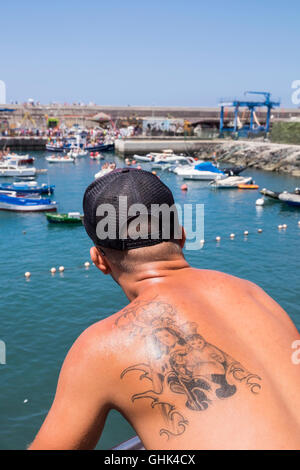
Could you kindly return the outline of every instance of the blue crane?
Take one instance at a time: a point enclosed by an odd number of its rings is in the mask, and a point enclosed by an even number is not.
[[[280,106],[280,101],[271,101],[271,93],[267,92],[253,91],[246,91],[243,95],[263,95],[265,100],[233,100],[229,102],[221,100],[220,105],[221,109],[220,116],[220,134],[223,134],[224,130],[224,107],[234,107],[234,126],[229,130],[235,134],[236,134],[238,130],[238,113],[240,107],[247,107],[250,111],[250,125],[248,129],[250,134],[258,130],[265,133],[269,132],[270,124],[270,117],[272,108]],[[267,111],[266,122],[265,126],[261,126],[255,130],[253,125],[255,109],[259,107],[267,107]]]

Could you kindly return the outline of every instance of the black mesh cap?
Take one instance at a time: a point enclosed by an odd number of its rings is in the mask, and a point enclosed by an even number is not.
[[[153,245],[166,241],[174,239],[175,228],[179,229],[177,212],[174,203],[172,192],[158,177],[150,172],[133,168],[124,168],[115,170],[97,179],[86,189],[83,200],[84,224],[87,233],[96,245],[121,250],[126,250]],[[157,207],[164,205],[164,208],[174,207],[169,213],[169,217],[164,217],[161,211],[156,212],[153,205]],[[136,233],[131,232],[131,222],[143,232],[137,237]],[[143,204],[139,208],[136,204]]]

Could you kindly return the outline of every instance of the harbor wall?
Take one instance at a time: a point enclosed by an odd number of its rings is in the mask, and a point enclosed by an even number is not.
[[[217,161],[226,163],[230,163],[237,166],[241,165],[269,171],[274,171],[286,173],[300,178],[300,145],[279,144],[262,141],[239,140],[239,141],[221,139],[213,140],[200,140],[192,139],[188,140],[176,139],[155,139],[151,140],[135,139],[127,139],[116,141],[116,150],[125,155],[139,154],[144,155],[150,152],[159,152],[165,149],[171,149],[176,153],[181,153],[193,155],[205,160],[210,160],[215,152]]]
[[[261,169],[267,171],[274,171],[289,174],[293,176],[300,177],[300,145],[278,144],[267,142],[245,141],[221,141],[210,142],[202,143],[197,153],[198,157],[204,159],[210,159],[215,151],[217,160],[222,163],[224,162],[239,166],[239,165]]]
[[[12,150],[24,151],[37,150],[45,150],[45,146],[47,141],[47,137],[34,137],[0,137],[0,149],[1,151],[8,148],[8,147]]]

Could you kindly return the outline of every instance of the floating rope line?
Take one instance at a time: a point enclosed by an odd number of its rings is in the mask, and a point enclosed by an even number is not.
[[[58,271],[61,276],[66,269],[68,273],[69,272],[73,272],[79,269],[87,271],[89,270],[89,268],[94,266],[94,263],[87,261],[82,264],[76,266],[70,267],[59,266],[58,268],[52,266],[48,271],[53,277]],[[232,241],[236,239],[240,240],[242,238],[231,232],[227,237],[216,236],[215,239],[205,240],[200,240],[200,244],[201,248],[205,245],[214,243],[215,246],[220,246],[222,240],[226,241],[230,240]],[[27,271],[23,274],[28,281],[32,274],[37,275],[41,274],[45,274],[45,270],[41,270],[31,272]],[[286,232],[288,225],[286,224],[281,224],[276,227],[280,233]],[[242,233],[244,237],[243,240],[245,241],[249,239],[249,235],[254,235],[255,232],[252,233],[246,230]],[[258,228],[256,233],[260,234],[264,233],[262,228]],[[300,219],[297,224],[300,229]]]

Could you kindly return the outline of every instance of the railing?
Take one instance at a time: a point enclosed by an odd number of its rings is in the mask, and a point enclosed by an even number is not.
[[[145,450],[142,443],[139,438],[140,437],[136,436],[124,442],[113,448],[111,449],[114,450]]]

